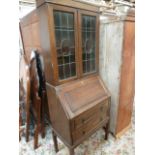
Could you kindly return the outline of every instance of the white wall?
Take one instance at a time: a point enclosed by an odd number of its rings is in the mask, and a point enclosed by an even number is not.
[[[19,6],[19,20],[21,18],[30,12],[34,9],[35,9],[35,4],[27,3],[28,4],[22,3],[20,3]]]

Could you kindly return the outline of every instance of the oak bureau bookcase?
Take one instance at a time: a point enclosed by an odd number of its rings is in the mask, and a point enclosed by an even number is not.
[[[56,151],[58,151],[57,140],[57,135],[69,149],[70,155],[74,155],[74,148],[100,128],[105,128],[105,138],[107,140],[109,123],[110,94],[99,75],[99,8],[95,6],[69,0],[38,0],[36,2],[37,8],[29,14],[21,19],[20,24],[25,54],[29,61],[31,50],[36,48],[44,58],[47,94],[48,98],[48,108],[52,125],[53,137]]]

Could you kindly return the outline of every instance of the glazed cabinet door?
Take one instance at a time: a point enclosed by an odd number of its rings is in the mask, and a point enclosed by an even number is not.
[[[81,76],[84,76],[89,74],[98,72],[98,63],[99,57],[98,59],[99,45],[98,47],[99,41],[98,42],[99,34],[99,18],[98,14],[86,11],[80,11],[80,9],[78,13],[79,27],[79,31],[80,29],[79,36],[79,47],[80,57],[81,67],[80,65]]]
[[[78,77],[78,71],[79,67],[78,66],[78,50],[77,52],[78,47],[77,34],[77,10],[71,8],[60,6],[55,5],[51,5],[49,8],[51,17],[51,24],[50,29],[51,27],[51,33],[52,41],[54,41],[50,44],[53,45],[52,50],[52,58],[54,74],[56,83],[63,83],[69,80],[74,79]]]

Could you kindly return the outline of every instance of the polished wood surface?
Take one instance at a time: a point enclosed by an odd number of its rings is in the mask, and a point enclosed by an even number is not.
[[[99,76],[92,76],[69,82],[65,84],[54,87],[47,83],[48,104],[49,104],[50,115],[53,131],[70,149],[74,148],[96,131],[100,128],[105,127],[106,134],[105,139],[107,139],[109,130],[110,106],[110,94],[104,85],[104,84]]]
[[[95,6],[91,4],[87,4],[79,2],[78,2],[71,0],[36,0],[36,4],[38,7],[45,3],[57,4],[62,6],[66,6],[69,7],[76,8],[89,11],[95,12],[99,12],[99,7]]]
[[[21,30],[23,38],[25,52],[28,59],[29,61],[30,59],[30,51],[33,49],[37,49],[40,54],[44,57],[45,63],[44,62],[45,69],[46,81],[50,84],[55,85],[59,85],[65,83],[69,81],[75,80],[84,76],[90,76],[93,74],[98,74],[99,62],[99,47],[98,43],[99,35],[99,14],[94,12],[86,11],[65,6],[48,3],[46,3],[40,7],[21,19],[20,26],[21,24]],[[74,77],[67,78],[62,80],[59,79],[58,71],[58,67],[56,47],[56,39],[54,27],[54,18],[53,11],[55,10],[73,13],[74,17],[75,47],[76,72],[76,76]],[[88,74],[83,74],[82,61],[82,47],[81,43],[82,41],[82,37],[81,35],[82,31],[81,26],[82,28],[81,18],[83,14],[90,16],[95,16],[96,18],[96,49],[95,53],[96,59],[95,58],[96,64],[96,71]]]
[[[108,93],[105,87],[103,87],[103,84],[99,76],[94,76],[92,77],[86,78],[68,83],[56,87],[57,93],[58,91],[57,96],[58,96],[60,101],[66,108],[66,110],[68,114],[71,118],[82,113],[82,112],[91,108],[96,105],[96,104],[101,102],[107,98],[108,98],[107,93]]]
[[[108,117],[109,104],[108,99],[106,103],[106,101],[100,104],[99,105],[97,109],[96,108],[92,109],[91,113],[89,113],[90,114],[92,115],[88,115],[88,113],[89,112],[85,112],[85,114],[78,116],[79,118],[78,117],[78,122],[74,121],[75,127],[72,133],[73,137],[73,141],[74,143],[90,132],[97,126],[99,125],[97,124],[103,123],[104,125],[105,118],[106,120],[109,116]],[[86,116],[83,116],[84,115]]]
[[[32,50],[37,49],[38,49],[39,52],[41,48],[40,36],[39,27],[39,17],[37,11],[38,10],[35,10],[33,11],[26,16],[24,17],[20,20],[21,30],[22,37],[23,41],[24,51],[26,57],[28,61],[29,64],[30,62],[30,55]]]
[[[101,121],[99,120],[95,120],[98,119],[100,117],[101,120],[103,118],[101,117],[107,117],[108,113],[107,113],[109,108],[109,104],[107,99],[105,102],[101,103],[98,105],[97,105],[94,107],[88,110],[86,110],[88,111],[75,118],[74,122],[74,126],[73,129],[77,129],[81,127],[83,124],[87,123],[91,123],[92,121],[93,120],[99,122],[97,121]]]
[[[71,145],[72,143],[70,129],[70,122],[68,118],[68,115],[66,115],[66,110],[65,112],[60,102],[57,98],[55,87],[54,87],[51,85],[47,83],[46,87],[47,91],[48,101],[50,117],[51,122],[52,126],[52,127],[56,132],[54,133],[59,134],[59,138],[60,136],[63,142],[68,144]]]
[[[134,96],[135,90],[134,92],[135,78],[135,25],[134,21],[125,21],[124,32],[124,36],[123,59],[121,71],[121,75],[120,92],[120,97],[119,102],[117,122],[116,133],[117,134],[127,127],[131,122],[133,105],[134,100]]]
[[[25,49],[27,56],[30,60],[30,53],[31,49],[36,48],[41,55],[43,56],[44,60],[45,73],[46,81],[46,86],[48,99],[48,103],[50,118],[52,126],[53,138],[56,153],[58,151],[57,138],[58,136],[69,149],[70,155],[74,155],[74,148],[84,141],[84,140],[90,136],[100,128],[106,128],[106,133],[105,140],[109,132],[107,127],[109,123],[110,112],[110,94],[106,87],[104,83],[98,75],[99,51],[98,38],[99,40],[99,19],[98,8],[94,6],[86,4],[83,4],[69,0],[67,4],[65,0],[57,1],[47,1],[39,0],[37,2],[38,8],[28,15],[21,20],[21,27]],[[72,76],[68,78],[61,80],[59,74],[57,57],[58,57],[56,40],[55,27],[54,10],[64,13],[71,13],[73,16],[74,30],[75,54],[76,72],[76,76]],[[82,48],[86,48],[81,46],[82,38],[81,34],[82,32],[82,15],[92,16],[95,17],[94,23],[96,32],[95,34],[96,50],[94,50],[95,59],[96,65],[96,71],[88,74],[84,74],[83,71]],[[87,24],[88,28],[89,27],[91,20]]]
[[[48,48],[48,50],[50,46],[48,43],[49,38],[48,37],[48,33],[40,31],[41,28],[43,23],[43,26],[46,26],[46,20],[44,14],[46,13],[44,10],[44,6],[43,9],[35,10],[31,12],[26,16],[21,19],[20,18],[20,23],[21,31],[23,38],[24,51],[26,59],[28,66],[30,63],[31,55],[31,51],[37,49],[38,53],[40,53],[42,57],[43,55],[44,57],[45,62],[47,60],[49,60],[45,58],[47,57],[49,58],[49,54],[51,53],[48,53],[48,56],[46,56],[46,52],[43,53],[45,53],[44,55],[42,54],[43,50],[48,52],[46,49]],[[45,96],[45,112],[47,116],[47,118],[49,118],[48,105]],[[51,74],[51,69],[49,63],[47,63],[48,65],[48,69],[45,65],[45,73],[49,74],[50,72]],[[50,76],[45,76],[48,77]],[[41,14],[41,18],[40,16]]]

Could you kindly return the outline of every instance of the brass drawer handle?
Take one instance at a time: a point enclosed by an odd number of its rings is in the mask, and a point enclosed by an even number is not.
[[[85,131],[82,132],[84,136],[85,132]]]
[[[103,106],[101,106],[100,109],[100,111],[103,111]]]
[[[81,122],[84,123],[85,123],[85,119],[82,119]]]
[[[100,121],[103,121],[103,117],[100,117]]]

